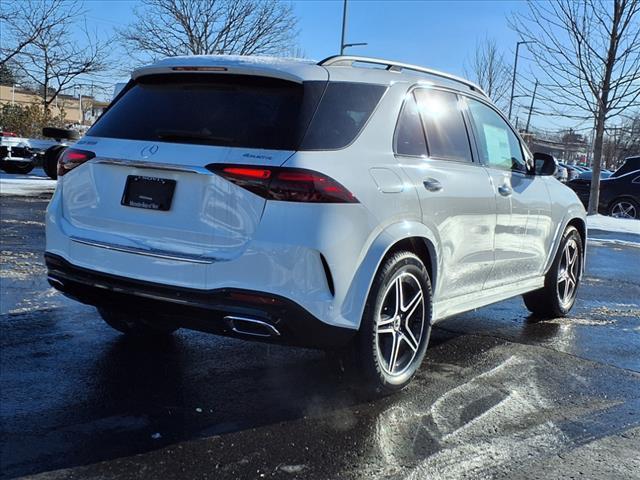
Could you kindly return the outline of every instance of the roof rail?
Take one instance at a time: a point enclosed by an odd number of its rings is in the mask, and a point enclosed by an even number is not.
[[[401,72],[403,70],[409,70],[426,74],[438,77],[465,85],[471,90],[487,97],[486,93],[476,84],[460,77],[436,70],[415,65],[375,58],[359,56],[334,55],[327,58],[319,62],[318,65],[323,66],[353,66],[354,63],[364,63],[383,66],[389,71]]]

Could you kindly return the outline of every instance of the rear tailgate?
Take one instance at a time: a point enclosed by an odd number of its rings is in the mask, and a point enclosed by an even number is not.
[[[176,254],[177,257],[200,258],[205,260],[228,259],[240,255],[252,237],[259,222],[265,203],[264,199],[210,172],[205,166],[212,163],[256,163],[279,166],[291,155],[292,151],[273,151],[269,152],[223,147],[167,144],[151,144],[154,148],[153,160],[145,159],[131,160],[134,152],[141,152],[150,147],[149,142],[115,140],[111,139],[92,139],[93,147],[98,153],[97,157],[64,177],[63,198],[63,216],[68,222],[69,235],[80,241],[102,243],[108,246]],[[173,181],[175,185],[170,203],[166,211],[127,205],[124,196],[126,184],[130,177],[147,177]]]
[[[211,260],[234,258],[242,253],[252,238],[260,220],[265,203],[263,198],[216,175],[205,167],[215,163],[251,165],[280,166],[292,155],[304,134],[322,92],[323,82],[314,82],[313,88],[286,80],[243,75],[209,74],[163,74],[140,78],[131,85],[73,148],[88,153],[89,161],[71,170],[62,177],[62,202],[67,234],[77,241],[117,249],[172,254],[179,258]],[[124,193],[128,183],[136,198],[128,198]]]

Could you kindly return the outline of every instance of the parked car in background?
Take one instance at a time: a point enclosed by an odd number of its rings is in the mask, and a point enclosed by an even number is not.
[[[590,181],[592,178],[593,173],[592,169],[587,171],[583,172],[578,175],[578,178],[581,179]],[[600,177],[601,179],[608,178],[612,175],[612,173],[604,170],[603,169],[600,173]]]
[[[635,156],[626,158],[622,165],[614,172],[610,175],[615,178],[615,177],[619,177],[624,175],[630,172],[640,170],[640,156]]]
[[[567,181],[570,181],[578,177],[582,172],[583,171],[575,167],[577,166],[566,164],[562,162],[558,164],[563,167],[567,170]]]
[[[44,137],[48,137],[52,140],[19,137],[13,132],[1,132],[0,137],[0,169],[13,174],[28,174],[37,166],[42,166],[46,174],[51,178],[57,178],[57,166],[58,158],[62,151],[79,137],[78,132],[72,129],[45,127],[42,132]]]
[[[423,361],[433,321],[519,295],[537,318],[564,316],[572,309],[583,270],[586,231],[584,207],[572,191],[552,178],[558,163],[548,154],[532,154],[510,123],[478,86],[464,79],[422,67],[363,57],[336,56],[317,63],[260,57],[196,56],[169,58],[135,71],[130,82],[85,136],[60,156],[58,186],[46,212],[46,256],[49,284],[72,298],[97,307],[106,324],[130,336],[168,335],[182,327],[246,339],[329,349],[348,348],[358,361],[358,377],[376,393],[390,393],[406,386]]]
[[[567,168],[563,166],[555,160],[556,164],[556,171],[554,175],[556,179],[557,179],[563,183],[566,183],[568,180],[568,172]]]
[[[34,168],[33,157],[34,153],[30,144],[29,139],[17,136],[14,132],[3,132],[0,132],[0,168],[8,173],[19,174],[24,174],[28,173]]]
[[[73,129],[67,129],[47,127],[43,129],[43,136],[55,139],[55,142],[49,142],[47,148],[41,149],[39,153],[41,165],[48,176],[53,179],[57,179],[57,167],[60,156],[63,152],[79,138],[79,132]]]
[[[622,166],[607,178],[600,178],[599,212],[608,215],[621,218],[640,219],[640,157],[631,157],[626,159]],[[586,207],[589,200],[592,175],[582,174],[586,177],[580,177],[568,183],[569,187],[573,189]]]

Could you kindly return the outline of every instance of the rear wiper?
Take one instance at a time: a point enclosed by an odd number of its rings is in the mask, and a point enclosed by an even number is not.
[[[227,144],[232,143],[234,139],[227,137],[218,137],[207,134],[184,130],[157,130],[155,133],[159,139],[180,141],[189,140],[203,140],[211,142],[222,142]]]

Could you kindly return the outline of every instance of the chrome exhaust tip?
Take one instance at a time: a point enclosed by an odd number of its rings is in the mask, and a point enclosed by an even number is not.
[[[281,335],[278,329],[272,325],[261,320],[244,317],[234,316],[225,316],[224,319],[227,323],[232,331],[239,334],[265,338],[270,337],[278,337]]]

